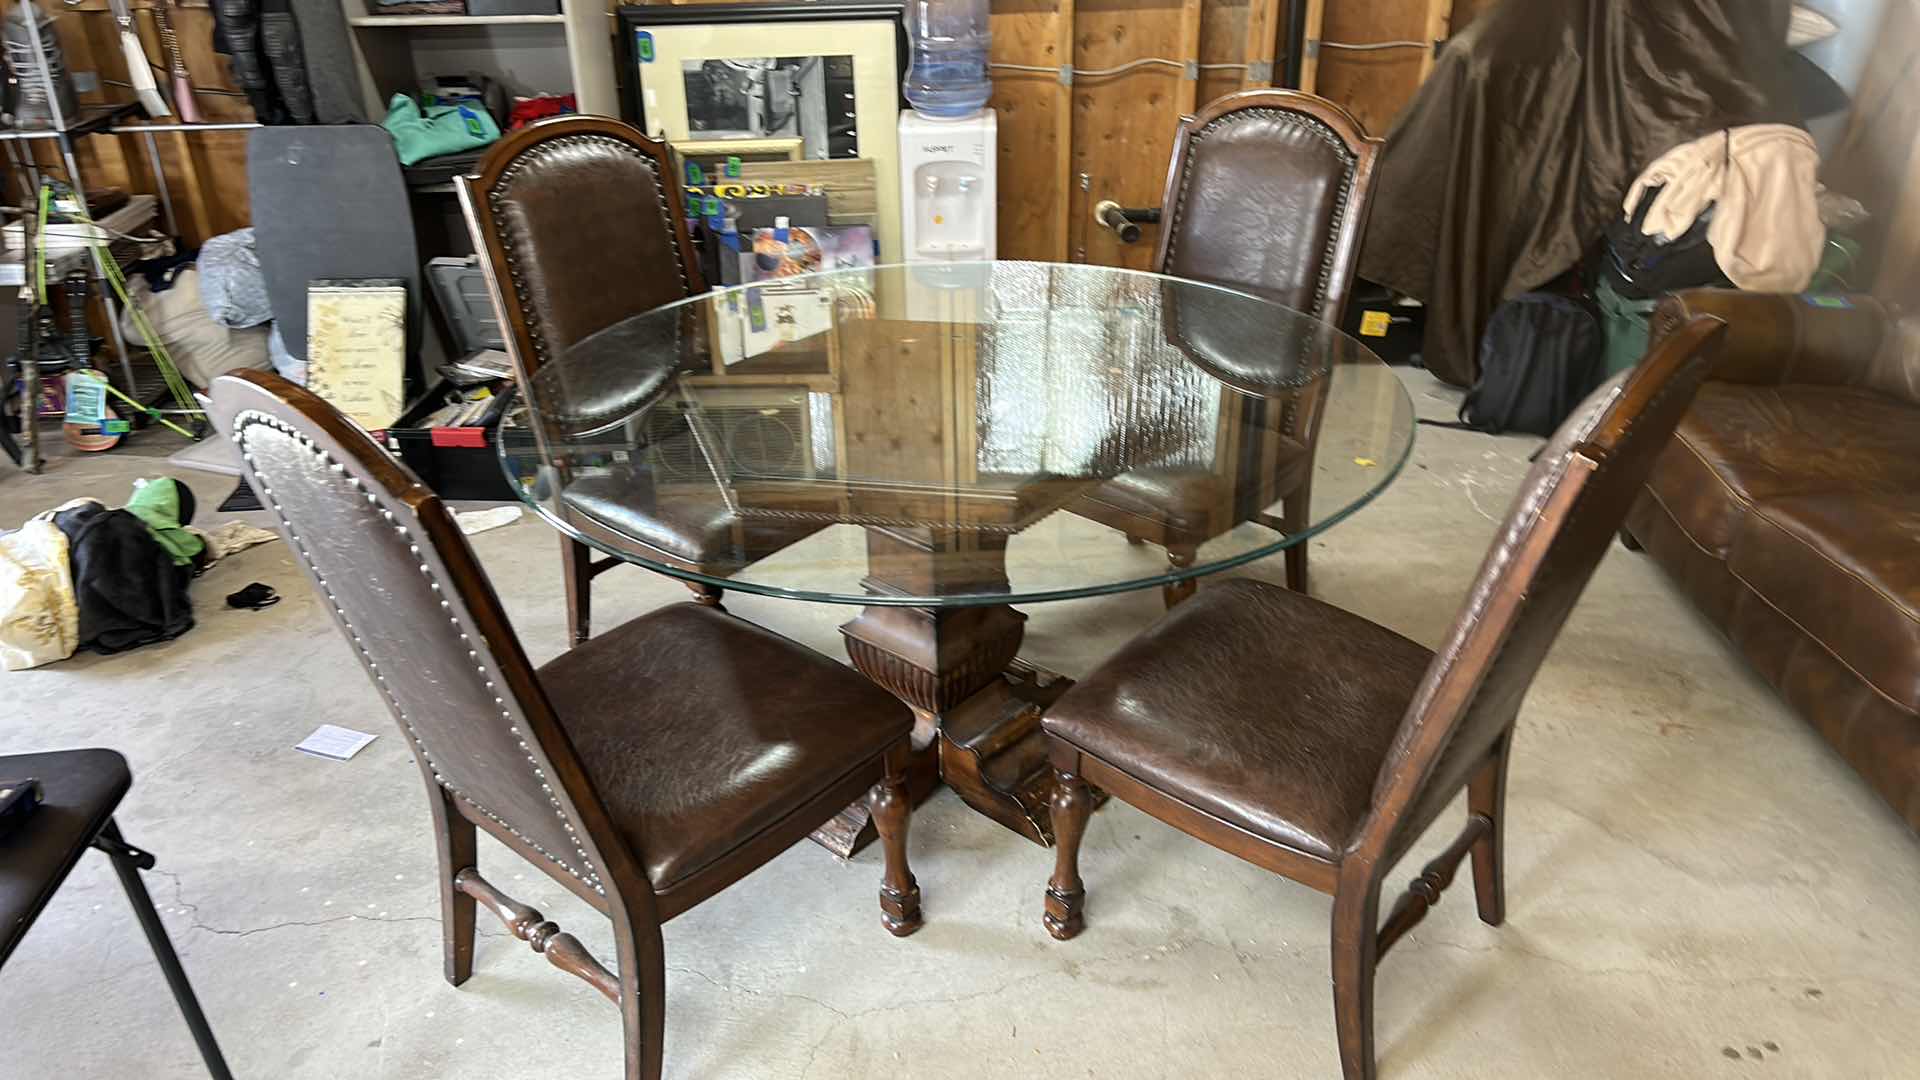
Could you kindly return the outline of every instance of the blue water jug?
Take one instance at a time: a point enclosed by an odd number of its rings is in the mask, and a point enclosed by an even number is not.
[[[942,118],[967,117],[985,106],[992,91],[987,67],[990,45],[989,0],[909,0],[907,16],[912,52],[904,87],[905,96],[914,109],[923,115]]]

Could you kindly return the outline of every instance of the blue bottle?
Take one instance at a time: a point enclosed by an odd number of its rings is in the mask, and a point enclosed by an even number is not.
[[[909,0],[907,16],[912,55],[904,85],[905,97],[917,112],[930,117],[953,119],[972,115],[985,106],[992,92],[987,66],[990,46],[989,0]]]

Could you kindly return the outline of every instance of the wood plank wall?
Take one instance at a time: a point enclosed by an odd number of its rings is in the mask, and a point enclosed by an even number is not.
[[[1863,232],[1868,267],[1878,267],[1873,280],[1874,291],[1888,299],[1910,304],[1920,302],[1920,59],[1920,0],[1897,0],[1888,7],[1876,46],[1858,90],[1849,128],[1827,171],[1826,179],[1831,187],[1862,200],[1875,215],[1875,224]]]
[[[1282,0],[992,0],[993,62],[1047,69],[1039,72],[996,69],[993,103],[1000,121],[1000,253],[1003,257],[1077,261],[1143,267],[1150,261],[1153,236],[1126,246],[1091,221],[1092,205],[1107,197],[1129,206],[1157,206],[1179,117],[1220,95],[1270,82],[1250,77],[1246,66],[1286,55]],[[156,136],[183,239],[190,245],[249,223],[244,132]],[[1320,92],[1348,104],[1378,134],[1385,130],[1430,66],[1430,52],[1410,49],[1383,53],[1322,53]],[[1322,34],[1330,40],[1373,41],[1443,35],[1447,13],[1460,23],[1498,0],[1314,0],[1325,13]],[[234,92],[224,58],[212,52],[208,0],[184,0],[173,16],[194,84],[206,120],[250,120],[252,112]],[[38,0],[53,15],[71,70],[99,72],[105,80],[127,81],[106,0],[84,0],[75,8],[57,0]],[[155,190],[141,141],[133,137],[83,139],[78,151],[86,183]],[[149,10],[156,0],[132,0],[149,57],[163,59]],[[1171,60],[1105,76],[1076,75],[1068,87],[1056,73],[1063,64],[1089,72],[1148,58]],[[110,85],[82,97],[89,102],[129,100],[130,90]],[[37,144],[38,161],[57,167],[53,146]],[[1192,59],[1201,64],[1199,80],[1188,79],[1180,64]],[[9,200],[20,199],[24,184],[13,185]]]
[[[1385,135],[1401,107],[1411,99],[1433,64],[1432,41],[1445,40],[1452,4],[1430,0],[1371,0],[1365,3],[1331,0],[1325,6],[1319,38],[1322,42],[1312,91],[1348,106],[1370,133]],[[1386,42],[1421,42],[1423,46],[1360,50],[1338,48],[1338,44],[1376,44]]]
[[[209,237],[248,225],[250,217],[245,168],[246,131],[154,135],[183,243],[195,247]],[[106,0],[84,0],[74,7],[55,0],[39,0],[41,7],[55,16],[55,29],[71,72],[96,72],[102,81],[100,89],[80,95],[83,105],[131,100],[132,90],[107,83],[128,81],[127,69]],[[231,82],[224,58],[212,52],[212,14],[205,0],[186,0],[170,13],[192,83],[204,92],[196,96],[204,121],[252,121],[253,113]],[[95,136],[76,141],[82,184],[90,190],[114,185],[135,192],[156,193],[157,185],[147,162],[144,140],[135,136]],[[150,13],[155,0],[131,0],[136,26],[150,58],[164,66],[166,58]],[[56,175],[64,173],[56,146],[49,142],[28,142],[38,165]],[[7,200],[17,205],[29,184],[21,177],[9,177]],[[167,76],[156,72],[156,79],[164,85]]]
[[[1000,253],[1002,257],[1064,260],[1145,268],[1152,258],[1152,236],[1128,246],[1092,221],[1093,205],[1109,198],[1125,206],[1158,206],[1179,118],[1221,95],[1273,82],[1248,65],[1269,64],[1288,52],[1281,0],[993,0],[994,62],[1047,68],[1046,73],[995,69],[995,105],[1000,111]],[[1372,132],[1384,133],[1432,67],[1432,49],[1419,47],[1385,51],[1322,50],[1315,68],[1319,92],[1352,108]],[[1309,38],[1363,44],[1400,39],[1423,42],[1445,39],[1458,2],[1470,18],[1499,0],[1311,0],[1308,7]],[[1054,72],[1064,63],[1078,71],[1067,88]],[[1148,59],[1168,60],[1106,74],[1090,74]],[[1185,61],[1198,61],[1199,79],[1186,78]]]

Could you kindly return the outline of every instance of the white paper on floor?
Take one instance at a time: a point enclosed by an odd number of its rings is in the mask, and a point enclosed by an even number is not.
[[[484,510],[455,512],[455,518],[462,532],[467,535],[472,535],[510,524],[519,520],[522,514],[522,507],[515,505],[506,505]]]
[[[230,521],[200,533],[207,546],[210,561],[218,561],[250,547],[281,539],[278,533],[237,521]]]
[[[348,760],[377,738],[377,735],[360,732],[329,724],[323,724],[299,744],[295,745],[294,749],[312,755],[342,761]]]

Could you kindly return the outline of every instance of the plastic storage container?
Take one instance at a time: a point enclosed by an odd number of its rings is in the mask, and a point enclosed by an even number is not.
[[[911,47],[911,58],[904,85],[905,96],[915,110],[927,116],[951,119],[970,116],[985,106],[992,92],[987,66],[990,45],[989,0],[909,0],[907,16]]]

